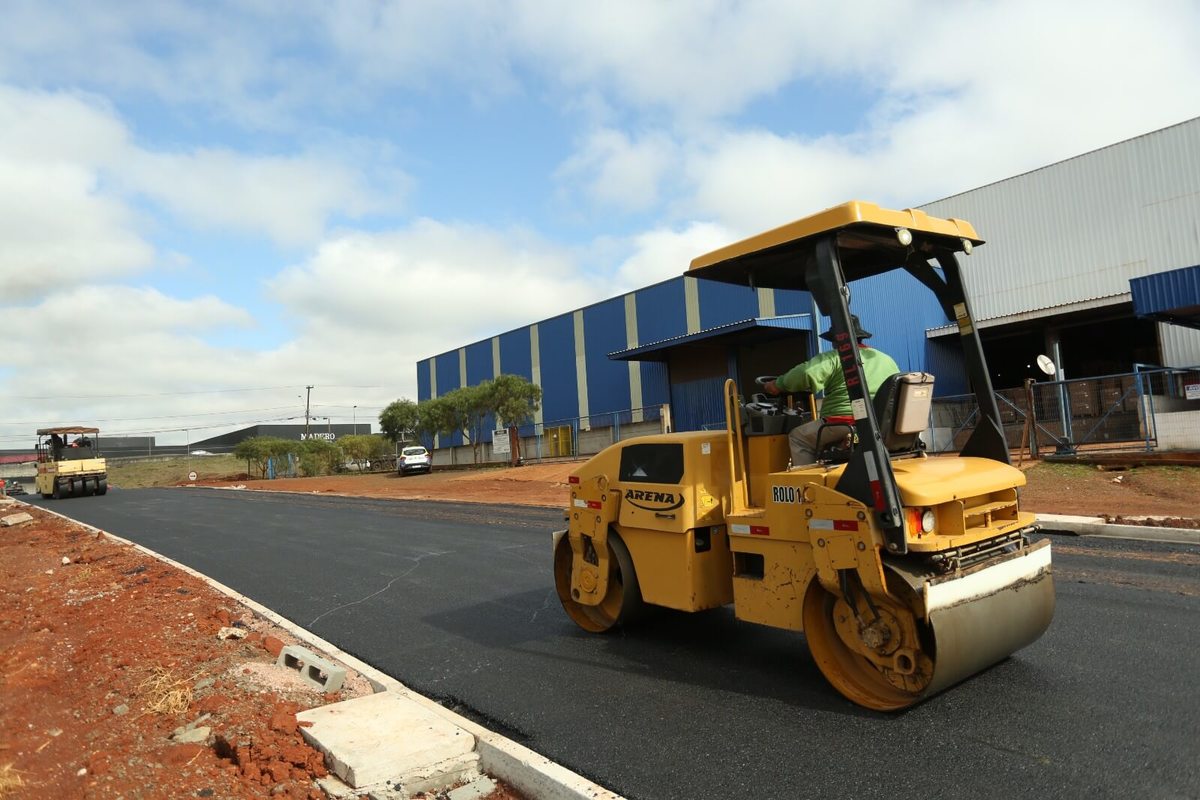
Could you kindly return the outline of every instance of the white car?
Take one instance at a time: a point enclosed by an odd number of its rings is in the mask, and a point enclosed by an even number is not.
[[[403,448],[397,460],[397,472],[402,475],[414,472],[431,472],[432,468],[431,457],[426,448],[422,446],[409,446]]]

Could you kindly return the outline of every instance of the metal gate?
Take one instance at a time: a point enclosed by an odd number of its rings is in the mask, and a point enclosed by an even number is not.
[[[1155,449],[1159,444],[1159,421],[1162,414],[1173,414],[1171,447],[1200,448],[1200,368],[1174,369],[1137,365],[1133,373],[1040,383],[995,392],[1003,430],[1010,449],[1029,447],[1032,452],[1049,449],[1060,453],[1082,449]],[[980,416],[973,394],[934,399],[930,423],[930,452],[954,452],[960,450]]]

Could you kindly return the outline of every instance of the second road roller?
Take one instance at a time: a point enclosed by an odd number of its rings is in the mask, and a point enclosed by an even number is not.
[[[553,535],[554,580],[566,615],[587,632],[604,633],[633,619],[646,604],[693,613],[731,604],[739,620],[802,632],[821,673],[838,692],[863,707],[883,711],[903,710],[1011,655],[1039,638],[1051,623],[1055,603],[1050,542],[1033,540],[1037,517],[1019,507],[1023,473],[1013,467],[958,259],[984,243],[969,222],[851,201],[694,259],[686,275],[702,280],[807,291],[828,323],[853,414],[838,421],[846,432],[810,466],[791,465],[787,433],[816,413],[815,405],[754,393],[770,376],[739,375],[745,364],[763,363],[741,348],[732,355],[724,392],[725,430],[654,434],[617,442],[589,460],[571,474],[567,528]],[[963,367],[978,404],[978,422],[956,456],[929,456],[925,446],[935,376],[919,372],[893,374],[872,395],[866,384],[848,284],[898,270],[930,291],[957,329]]]

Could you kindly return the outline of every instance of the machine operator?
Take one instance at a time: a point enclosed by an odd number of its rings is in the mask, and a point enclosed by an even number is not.
[[[853,425],[849,393],[836,351],[831,350],[820,353],[765,384],[763,389],[772,396],[786,392],[824,392],[824,398],[820,412],[820,417],[795,428],[788,434],[793,467],[815,464],[817,453],[824,447],[846,436],[848,427]],[[860,349],[860,355],[869,393],[872,397],[887,378],[900,371],[895,361],[888,355],[863,343],[872,334],[861,327],[858,316],[851,314],[852,327]],[[835,339],[831,329],[821,334],[821,338],[831,342]]]

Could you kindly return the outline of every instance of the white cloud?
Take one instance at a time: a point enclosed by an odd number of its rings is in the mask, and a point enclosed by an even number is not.
[[[365,158],[362,148],[352,148],[349,162],[321,154],[251,156],[224,149],[197,149],[179,152],[148,150],[134,144],[122,118],[94,97],[66,92],[27,91],[0,85],[0,203],[0,289],[5,300],[34,298],[60,286],[130,276],[153,266],[157,256],[148,239],[149,214],[133,211],[136,203],[148,199],[188,228],[261,234],[286,247],[318,242],[331,218],[350,219],[377,212],[394,212],[408,191],[409,179],[393,170],[376,169],[369,178],[356,159]]]
[[[645,232],[634,237],[631,242],[633,251],[620,265],[617,271],[618,284],[625,290],[632,290],[683,274],[695,257],[712,251],[730,243],[738,238],[728,229],[719,225],[704,223],[692,223],[679,230],[660,228]]]
[[[187,153],[128,152],[120,171],[120,181],[131,190],[151,198],[169,210],[184,224],[202,229],[219,229],[266,235],[279,244],[292,246],[318,242],[331,215],[353,218],[377,211],[394,211],[404,189],[384,193],[367,184],[360,169],[311,156],[247,156],[227,150],[200,150]]]
[[[270,283],[274,297],[291,311],[307,330],[359,340],[370,334],[388,334],[387,348],[406,347],[406,335],[444,342],[443,349],[578,307],[607,295],[603,281],[578,275],[572,255],[526,232],[515,230],[498,231],[479,226],[448,224],[425,219],[399,231],[375,234],[349,233],[327,240],[306,263],[286,269]]]
[[[19,91],[0,85],[0,196],[0,298],[5,302],[26,300],[63,287],[132,274],[151,265],[154,249],[139,235],[137,218],[123,201],[102,189],[102,168],[127,146],[123,128],[113,120],[110,111],[94,101],[70,95]]]
[[[593,131],[579,150],[559,167],[555,176],[564,187],[582,184],[581,191],[597,205],[631,212],[648,210],[658,202],[660,184],[675,159],[674,145],[669,137],[661,133],[655,133],[633,140],[622,131],[604,128]]]

